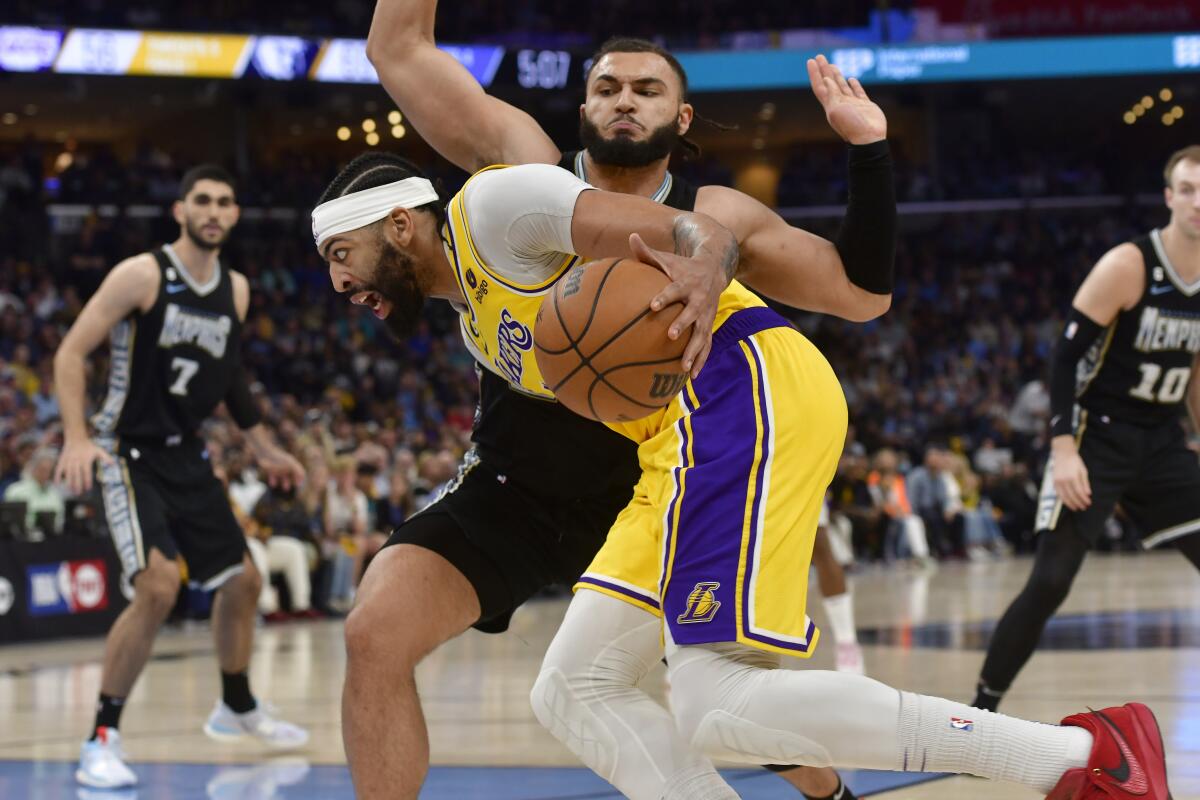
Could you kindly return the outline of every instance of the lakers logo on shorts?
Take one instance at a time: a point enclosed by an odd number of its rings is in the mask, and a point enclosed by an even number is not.
[[[722,603],[715,598],[715,592],[720,586],[720,582],[701,582],[696,584],[694,588],[688,597],[687,608],[685,612],[677,617],[677,622],[681,624],[710,622],[714,618]]]

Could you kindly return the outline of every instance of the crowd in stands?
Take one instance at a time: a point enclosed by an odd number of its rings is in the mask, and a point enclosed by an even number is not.
[[[1028,549],[1045,446],[1047,360],[1074,288],[1095,259],[1112,245],[1162,222],[1159,209],[1132,206],[1099,210],[945,215],[906,225],[898,246],[896,293],[891,312],[865,325],[798,313],[793,317],[829,358],[843,383],[853,423],[843,462],[830,493],[835,526],[856,561],[975,557]],[[254,293],[245,329],[244,356],[267,424],[307,469],[308,480],[292,492],[263,485],[233,424],[220,416],[203,432],[263,571],[280,574],[286,605],[270,586],[261,601],[264,615],[345,610],[364,565],[396,524],[423,506],[452,478],[468,447],[476,389],[473,363],[460,342],[456,319],[444,304],[431,305],[415,336],[397,343],[373,318],[331,291],[325,266],[313,253],[305,216],[292,221],[246,220],[237,229],[222,259],[250,277]],[[53,533],[64,527],[63,497],[48,477],[61,438],[51,359],[63,334],[112,263],[178,235],[167,219],[49,219],[45,213],[45,191],[38,161],[16,151],[0,162],[0,232],[11,245],[0,256],[0,495],[27,503],[27,528]],[[112,180],[138,181],[144,203],[163,204],[175,196],[172,181],[180,170],[167,156],[147,149],[135,167],[106,166]],[[804,182],[805,197],[834,198],[837,175]],[[107,367],[100,353],[89,382],[93,404],[103,395]],[[294,177],[309,198],[318,194],[323,177]]]

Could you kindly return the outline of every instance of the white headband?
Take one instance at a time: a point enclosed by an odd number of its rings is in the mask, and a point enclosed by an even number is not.
[[[333,236],[360,228],[385,218],[395,207],[414,208],[439,199],[438,195],[429,180],[419,177],[411,177],[396,182],[348,194],[320,204],[312,211],[312,232],[318,249]]]

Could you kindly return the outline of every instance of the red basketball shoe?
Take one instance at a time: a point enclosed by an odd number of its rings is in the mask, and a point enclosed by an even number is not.
[[[1164,747],[1160,730],[1153,713],[1143,704],[1131,703],[1124,706],[1068,716],[1061,724],[1084,728],[1093,734],[1095,742],[1086,768],[1068,770],[1047,798],[1051,800],[1122,800],[1126,798],[1140,798],[1144,800],[1171,800],[1167,780]]]

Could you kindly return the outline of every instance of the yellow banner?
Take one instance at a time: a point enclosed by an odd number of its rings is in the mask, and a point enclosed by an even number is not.
[[[253,48],[254,37],[243,35],[145,32],[126,74],[227,78],[238,78],[243,73]]]

